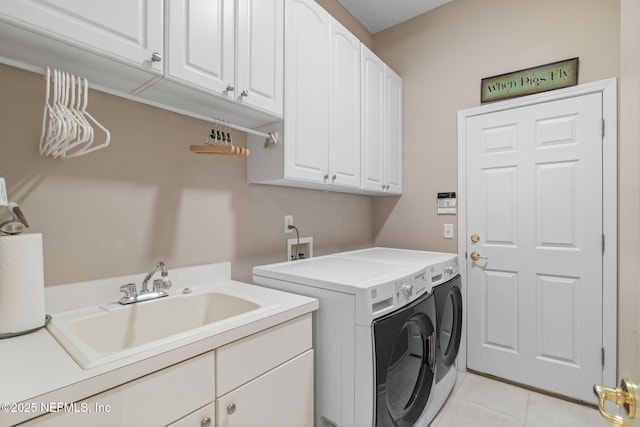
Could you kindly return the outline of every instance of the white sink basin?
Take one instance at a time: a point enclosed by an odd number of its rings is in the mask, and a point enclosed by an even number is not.
[[[117,303],[91,307],[54,314],[51,322],[47,327],[50,332],[83,369],[88,369],[142,352],[156,349],[155,353],[166,351],[235,327],[277,307],[210,289],[206,289],[184,294],[177,294],[154,300],[126,305]]]

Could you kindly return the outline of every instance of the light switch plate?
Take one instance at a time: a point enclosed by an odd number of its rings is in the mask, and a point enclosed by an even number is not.
[[[454,237],[454,229],[453,224],[444,224],[444,236],[442,236],[446,239],[453,239]]]

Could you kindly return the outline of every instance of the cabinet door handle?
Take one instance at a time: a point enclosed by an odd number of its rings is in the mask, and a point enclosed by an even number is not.
[[[154,62],[158,62],[162,61],[162,56],[161,54],[157,52],[153,52],[151,56],[151,61]]]
[[[236,89],[235,88],[233,84],[228,84],[226,88],[226,91],[228,92],[232,92]]]
[[[249,96],[249,92],[245,89],[246,90],[242,90],[240,96],[243,97],[247,97]]]
[[[332,179],[334,182],[337,178],[337,175],[335,174],[333,176],[332,174]]]
[[[232,403],[228,405],[226,409],[228,414],[232,414],[235,413],[236,409],[236,407],[235,403]]]
[[[210,427],[211,425],[211,419],[210,417],[206,417],[201,420],[201,427]]]

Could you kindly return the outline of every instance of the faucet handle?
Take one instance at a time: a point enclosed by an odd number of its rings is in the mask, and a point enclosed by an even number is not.
[[[161,290],[169,289],[170,288],[172,284],[170,280],[168,278],[164,277],[161,279],[155,279],[153,283],[153,286],[154,292]]]
[[[135,297],[137,295],[136,284],[134,283],[130,283],[125,285],[120,286],[120,291],[125,293],[125,298]]]

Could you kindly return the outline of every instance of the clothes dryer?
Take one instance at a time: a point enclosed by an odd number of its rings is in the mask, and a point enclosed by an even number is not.
[[[253,280],[255,284],[313,297],[319,299],[320,307],[313,315],[314,347],[316,358],[316,399],[315,412],[316,426],[323,427],[402,426],[426,426],[436,413],[429,411],[435,386],[436,364],[436,323],[435,296],[429,292],[431,282],[424,267],[417,264],[358,259],[338,256],[326,256],[253,268]]]
[[[428,275],[428,290],[435,296],[437,337],[436,342],[436,383],[432,402],[429,408],[430,414],[435,416],[445,403],[455,384],[457,374],[456,365],[457,356],[459,351],[462,332],[463,312],[463,303],[461,289],[461,278],[459,272],[458,258],[456,254],[449,253],[411,250],[377,247],[335,254],[336,256],[367,260],[376,260],[388,262],[397,262],[403,264],[414,263],[425,268]]]

